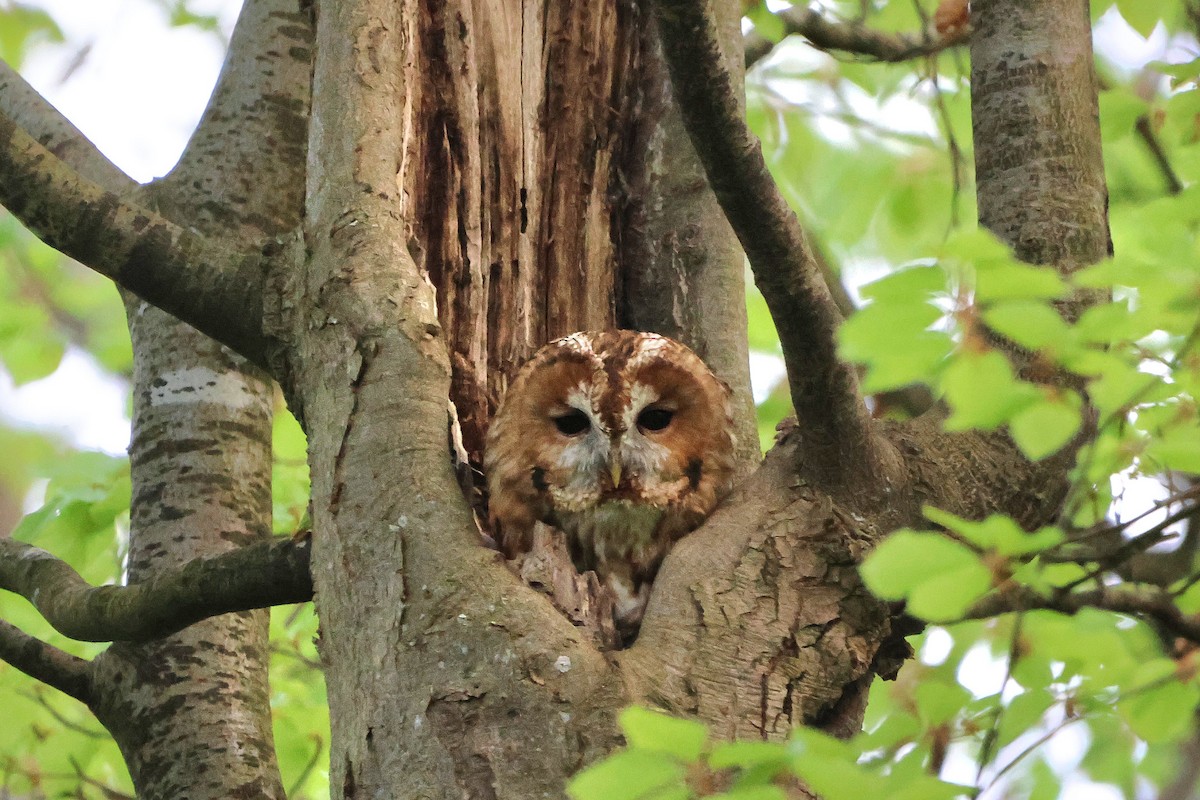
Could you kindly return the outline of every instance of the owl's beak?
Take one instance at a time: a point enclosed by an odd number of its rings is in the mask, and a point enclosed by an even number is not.
[[[622,471],[619,456],[612,459],[609,464],[609,470],[612,481],[613,488],[619,487]]]

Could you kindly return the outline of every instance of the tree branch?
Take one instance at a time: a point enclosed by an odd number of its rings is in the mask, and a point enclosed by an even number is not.
[[[34,679],[50,686],[88,705],[91,695],[91,676],[89,663],[27,634],[9,623],[0,619],[0,661],[4,661]]]
[[[1185,614],[1178,608],[1171,593],[1158,586],[1125,584],[1118,590],[1107,588],[1059,593],[1046,597],[1024,586],[1006,588],[977,602],[966,613],[962,619],[984,619],[1015,611],[1050,610],[1073,615],[1086,608],[1092,608],[1130,615],[1154,622],[1172,634],[1200,644],[1200,620]]]
[[[748,256],[757,285],[766,300],[781,341],[793,402],[804,443],[804,467],[820,485],[835,485],[856,470],[876,478],[883,467],[882,448],[858,390],[857,373],[836,354],[835,333],[841,316],[818,270],[799,221],[782,196],[766,167],[760,144],[743,119],[738,90],[725,67],[709,3],[692,0],[659,0],[654,5],[665,53],[687,129],[703,163],[709,181]]]
[[[18,73],[4,62],[0,61],[0,112],[9,116],[15,123],[35,137],[38,141],[81,175],[111,191],[122,193],[134,190],[139,185],[104,156],[85,136]]]
[[[66,563],[41,549],[13,540],[0,540],[0,587],[26,597],[57,631],[80,641],[143,641],[169,635],[203,619],[226,613],[310,600],[313,592],[309,574],[310,538],[262,541],[215,557],[194,560],[178,568],[163,570],[145,582],[127,586],[90,586]]]
[[[0,111],[0,202],[45,243],[115,281],[119,285],[190,324],[259,364],[265,364],[267,344],[261,330],[265,259],[263,252],[240,252],[214,242],[151,211],[126,202],[117,195],[82,177],[20,127],[7,112]]]
[[[967,27],[956,27],[943,34],[935,32],[925,32],[919,35],[891,34],[872,29],[859,22],[834,22],[817,10],[795,6],[776,13],[776,17],[783,22],[785,34],[802,36],[816,49],[824,51],[840,51],[877,61],[895,63],[932,55],[965,42],[969,34]],[[745,62],[747,69],[770,53],[776,44],[753,31],[745,36]]]
[[[1140,115],[1135,122],[1135,131],[1142,140],[1155,163],[1166,184],[1167,191],[1172,195],[1176,195],[1183,191],[1184,186],[1174,169],[1158,136],[1155,131],[1148,115]]]

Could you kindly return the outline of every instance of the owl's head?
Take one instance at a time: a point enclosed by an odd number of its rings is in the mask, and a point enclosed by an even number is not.
[[[556,514],[581,511],[612,499],[645,504],[697,517],[691,528],[708,512],[728,487],[733,471],[733,442],[728,389],[691,350],[676,341],[648,332],[575,333],[546,345],[515,375],[489,429],[485,459],[492,515],[503,527],[529,525],[536,520],[556,524]]]

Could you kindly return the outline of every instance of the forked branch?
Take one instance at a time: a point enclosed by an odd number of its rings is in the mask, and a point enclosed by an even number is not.
[[[0,203],[47,244],[102,274],[128,290],[199,329],[257,363],[264,364],[266,345],[262,332],[261,313],[267,256],[260,252],[239,252],[174,223],[151,210],[134,205],[81,176],[24,130],[8,113],[0,110]]]
[[[787,204],[769,172],[759,142],[744,121],[739,91],[726,67],[709,3],[695,0],[659,0],[654,5],[663,46],[685,123],[715,194],[747,254],[757,284],[765,298],[780,337],[807,468],[820,484],[840,483],[853,469],[871,474],[883,467],[882,448],[859,392],[856,372],[836,353],[835,334],[841,316],[819,272],[798,218]]]

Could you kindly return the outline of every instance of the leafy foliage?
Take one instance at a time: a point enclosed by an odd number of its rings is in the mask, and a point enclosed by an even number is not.
[[[964,796],[968,788],[946,783],[903,761],[887,765],[860,763],[857,748],[812,729],[796,728],[787,742],[740,741],[723,743],[712,740],[706,727],[693,721],[675,719],[645,708],[631,707],[621,715],[620,724],[629,746],[577,775],[567,788],[573,800],[684,800],[700,796],[732,800],[783,800],[802,783],[829,800],[859,800],[864,797],[890,797],[937,800]]]

